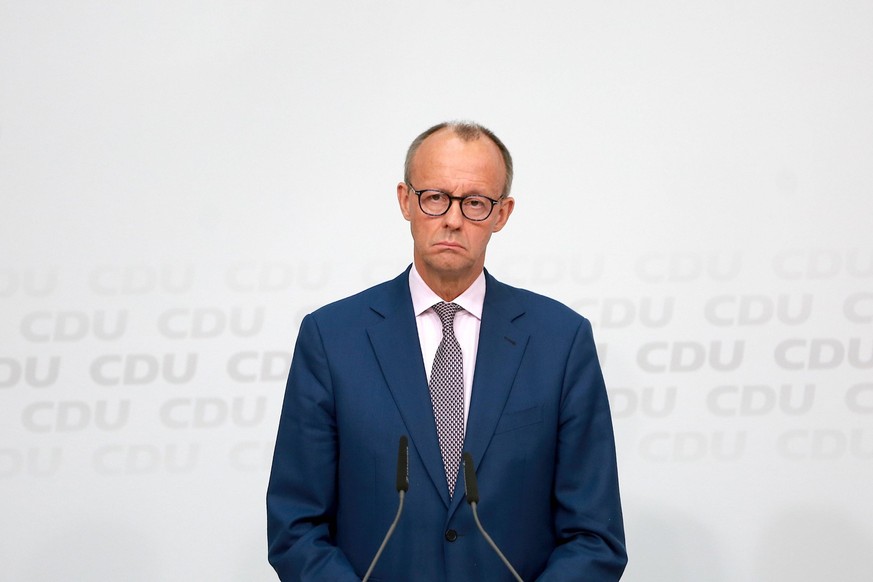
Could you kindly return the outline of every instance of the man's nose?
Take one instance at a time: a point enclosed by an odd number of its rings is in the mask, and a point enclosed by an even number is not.
[[[453,200],[448,210],[444,215],[444,218],[446,225],[452,228],[459,228],[466,219],[464,217],[461,211],[461,203],[457,200]]]

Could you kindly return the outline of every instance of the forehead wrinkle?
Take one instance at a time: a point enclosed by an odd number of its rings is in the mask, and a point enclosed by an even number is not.
[[[487,181],[477,180],[453,179],[447,180],[436,178],[432,179],[424,178],[425,186],[415,186],[421,190],[437,190],[455,196],[482,195],[491,197],[494,194],[489,192]]]

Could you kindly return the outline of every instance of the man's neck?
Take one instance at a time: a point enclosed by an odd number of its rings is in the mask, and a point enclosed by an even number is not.
[[[436,276],[420,269],[416,266],[417,270],[422,279],[429,288],[442,299],[447,302],[451,302],[467,290],[480,275],[481,271],[471,275],[467,275],[456,277],[450,277]]]

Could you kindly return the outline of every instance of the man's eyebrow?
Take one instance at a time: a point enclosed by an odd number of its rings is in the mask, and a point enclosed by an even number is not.
[[[457,197],[480,196],[489,197],[487,194],[483,193],[477,189],[461,193],[457,195],[453,194],[450,190],[436,187],[430,187],[416,190],[420,192],[429,191],[434,191],[443,193],[453,197]]]

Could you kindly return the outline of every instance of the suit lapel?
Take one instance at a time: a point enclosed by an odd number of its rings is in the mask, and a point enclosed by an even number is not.
[[[509,288],[495,280],[486,272],[486,293],[480,330],[470,409],[465,438],[464,450],[470,452],[477,468],[483,463],[487,449],[507,400],[529,339],[529,334],[511,323],[525,312],[515,300]],[[450,506],[450,513],[454,512],[463,498],[463,478],[461,474]]]
[[[411,442],[421,458],[429,476],[447,508],[449,502],[445,476],[426,377],[408,284],[408,270],[390,283],[385,294],[370,307],[385,319],[366,329],[381,369],[408,432]]]

